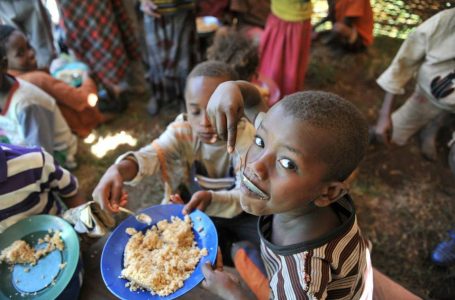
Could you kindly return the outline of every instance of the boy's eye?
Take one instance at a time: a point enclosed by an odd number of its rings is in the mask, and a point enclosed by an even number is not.
[[[200,110],[198,109],[194,109],[190,111],[192,115],[199,115],[200,114]]]
[[[289,159],[283,158],[278,160],[279,162],[283,167],[284,168],[290,170],[296,170],[297,168],[296,164],[290,160]]]
[[[254,140],[255,144],[260,147],[262,148],[264,147],[264,143],[262,139],[263,138],[261,138],[257,136],[256,136]]]

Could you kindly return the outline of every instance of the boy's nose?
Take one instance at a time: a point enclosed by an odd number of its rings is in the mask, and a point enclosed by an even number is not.
[[[267,157],[266,157],[263,156],[258,159],[250,163],[249,166],[253,173],[252,175],[253,175],[258,179],[262,181],[262,180],[266,180],[268,177],[268,173],[266,161]]]
[[[207,113],[204,112],[201,118],[200,124],[203,126],[206,126],[207,127],[211,125],[210,121],[208,117]]]

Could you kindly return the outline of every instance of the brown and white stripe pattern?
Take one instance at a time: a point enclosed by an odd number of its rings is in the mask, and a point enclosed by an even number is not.
[[[261,253],[266,269],[271,291],[271,299],[360,299],[364,288],[364,274],[367,266],[366,259],[366,244],[357,225],[357,221],[352,206],[351,214],[334,237],[332,234],[317,241],[288,246],[277,246],[269,242],[266,238],[270,232],[272,217],[261,218],[260,224],[261,238]],[[349,198],[344,204],[352,205]]]

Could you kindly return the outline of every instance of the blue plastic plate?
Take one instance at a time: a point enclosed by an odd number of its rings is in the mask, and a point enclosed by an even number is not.
[[[56,230],[61,231],[61,237],[65,244],[63,251],[54,250],[46,256],[40,259],[36,265],[32,266],[28,264],[16,264],[11,271],[9,266],[5,263],[0,263],[0,299],[54,299],[61,294],[70,281],[76,269],[79,258],[79,241],[76,233],[70,224],[58,217],[50,215],[37,215],[22,220],[7,228],[0,236],[0,251],[12,244],[16,240],[22,239],[37,248],[43,247],[45,244],[38,245],[38,239],[43,237],[49,233],[48,230]],[[60,263],[67,263],[64,268],[60,270]]]
[[[218,243],[217,233],[214,225],[210,218],[204,213],[198,210],[194,211],[189,215],[193,223],[193,232],[198,248],[205,248],[209,251],[207,256],[202,257],[195,269],[188,279],[184,280],[184,286],[168,296],[163,297],[156,295],[152,295],[148,290],[143,290],[132,292],[125,286],[127,280],[119,278],[123,265],[123,255],[125,247],[130,237],[125,231],[128,227],[132,227],[139,231],[144,231],[158,222],[165,219],[169,221],[172,215],[183,219],[182,209],[183,205],[170,204],[166,205],[157,205],[140,211],[153,218],[150,226],[138,222],[132,215],[117,226],[107,241],[102,252],[101,263],[101,271],[103,279],[108,289],[116,296],[122,299],[173,299],[183,295],[200,283],[204,278],[201,267],[206,261],[210,261],[213,265],[216,259]],[[194,229],[199,229],[201,227],[204,229],[200,232]]]

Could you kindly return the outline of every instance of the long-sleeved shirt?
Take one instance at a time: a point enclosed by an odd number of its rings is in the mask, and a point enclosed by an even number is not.
[[[213,144],[205,144],[201,142],[193,131],[189,122],[185,120],[185,115],[181,114],[167,128],[160,136],[149,145],[144,147],[138,151],[125,153],[117,159],[117,163],[128,156],[133,156],[139,167],[137,177],[124,184],[134,185],[141,181],[144,176],[150,176],[159,173],[165,185],[165,197],[162,203],[168,203],[169,195],[176,192],[180,184],[188,185],[193,178],[190,178],[190,170],[196,160],[203,165],[207,172],[207,177],[214,178],[223,178],[232,165],[236,176],[235,187],[231,190],[212,191],[212,201],[205,213],[213,216],[230,218],[242,212],[239,200],[240,194],[240,158],[237,152],[231,155],[227,153],[226,142],[219,141]],[[237,132],[236,151],[243,156],[246,152],[253,139],[255,132],[253,125],[243,119],[239,123]]]
[[[31,83],[40,88],[55,99],[63,116],[72,130],[78,135],[84,138],[95,128],[101,123],[105,121],[104,117],[97,108],[89,105],[88,98],[90,94],[97,95],[97,88],[95,83],[92,79],[88,78],[84,80],[81,86],[76,88],[71,86],[63,81],[56,79],[49,74],[42,71],[20,72],[13,70],[7,71],[15,77],[20,78]]]
[[[68,125],[62,115],[54,99],[42,90],[30,83],[17,78],[9,93],[8,97],[0,115],[0,126],[5,132],[12,144],[32,146],[40,146],[50,153],[57,151],[65,152],[68,160],[74,159],[77,149],[77,139],[72,133]]]
[[[68,171],[56,164],[52,156],[38,148],[28,148],[4,144],[0,144],[0,232],[4,231],[9,226],[29,216],[40,214],[58,214],[61,209],[53,196],[52,192],[56,192],[60,196],[64,198],[70,197],[76,194],[78,189],[77,179],[71,175]]]
[[[440,108],[448,111],[455,112],[455,92],[441,99],[436,99],[431,92],[431,81],[438,76],[442,78],[455,70],[455,8],[451,8],[438,13],[417,27],[408,37],[403,43],[388,69],[378,78],[377,82],[384,90],[393,94],[403,94],[405,85],[412,77],[416,76],[417,86],[422,94],[435,105]]]

